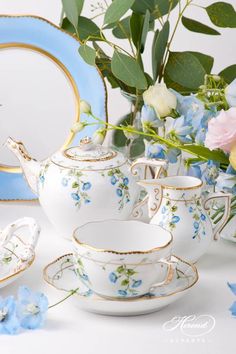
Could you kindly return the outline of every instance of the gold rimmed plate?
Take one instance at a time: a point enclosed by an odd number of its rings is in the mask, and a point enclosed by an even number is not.
[[[111,300],[99,297],[95,294],[82,283],[79,280],[74,269],[73,256],[71,253],[60,257],[45,267],[44,272],[44,280],[57,289],[65,292],[69,292],[78,288],[77,293],[72,297],[76,306],[87,311],[105,315],[124,316],[141,315],[158,311],[176,301],[187,293],[196,283],[198,279],[198,273],[196,267],[173,255],[170,260],[177,263],[174,277],[170,283],[164,286],[157,288],[154,293],[139,298],[127,300]]]
[[[94,114],[103,120],[107,121],[107,96],[104,81],[99,71],[95,68],[85,63],[78,53],[80,43],[76,38],[47,20],[36,16],[16,16],[0,15],[0,78],[1,82],[0,95],[1,114],[0,125],[0,146],[10,136],[27,144],[34,157],[41,160],[51,156],[56,151],[78,144],[79,140],[85,136],[91,136],[99,125],[89,125],[81,132],[75,136],[70,130],[73,123],[85,118],[88,122],[94,123],[91,118],[81,115],[79,111],[80,98],[86,100],[91,104]],[[20,167],[12,154],[2,147],[0,151],[0,200],[32,200],[37,198],[29,189],[23,178]]]

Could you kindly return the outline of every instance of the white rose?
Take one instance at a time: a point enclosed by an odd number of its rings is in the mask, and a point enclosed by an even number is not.
[[[83,100],[81,100],[80,103],[80,113],[90,114],[91,112],[91,106],[87,101]]]
[[[167,88],[165,84],[163,83],[157,83],[153,86],[150,86],[143,94],[143,98],[146,105],[153,107],[158,117],[165,117],[169,115],[173,109],[176,109],[177,104],[177,100],[175,95],[169,90]]]

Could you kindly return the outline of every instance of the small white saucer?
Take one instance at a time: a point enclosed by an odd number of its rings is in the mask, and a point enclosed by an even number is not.
[[[84,285],[79,280],[74,270],[72,253],[62,256],[51,263],[44,268],[44,280],[57,289],[69,292],[80,287],[76,294],[72,297],[79,308],[87,311],[105,315],[126,316],[138,315],[150,313],[161,309],[177,300],[186,294],[189,289],[198,281],[198,273],[196,267],[182,260],[175,256],[172,256],[171,261],[177,262],[175,275],[170,283],[155,290],[155,293],[134,299],[118,300],[113,300],[102,298],[96,295]]]
[[[14,235],[10,241],[6,245],[0,249],[0,288],[3,288],[17,279],[33,264],[35,258],[35,254],[30,255],[30,257],[26,259],[22,259],[21,255],[24,253],[27,246],[22,240],[19,236]]]

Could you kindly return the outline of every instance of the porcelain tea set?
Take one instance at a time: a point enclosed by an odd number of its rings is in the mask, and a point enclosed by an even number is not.
[[[19,160],[29,186],[38,195],[41,206],[60,235],[72,239],[73,253],[61,257],[46,267],[44,271],[44,279],[58,289],[69,291],[77,289],[76,299],[79,306],[93,312],[116,315],[128,315],[152,312],[167,305],[181,296],[197,282],[198,276],[194,263],[206,252],[212,240],[217,238],[229,215],[231,195],[223,193],[214,193],[203,199],[201,192],[202,182],[198,178],[186,176],[164,176],[168,164],[163,160],[140,158],[131,164],[121,153],[100,145],[94,145],[90,138],[84,137],[78,146],[59,151],[44,161],[38,162],[30,156],[22,143],[9,138],[6,144]],[[33,219],[24,218],[7,227],[0,235],[0,244],[3,251],[0,260],[1,268],[4,261],[4,254],[9,255],[9,243],[14,246],[19,239],[14,230],[28,225],[30,232],[29,242],[24,244],[14,264],[15,273],[25,265],[32,261],[39,232],[39,228]],[[225,202],[225,214],[218,223],[213,226],[208,213],[211,201],[220,198]],[[144,207],[147,207],[150,219],[148,223],[138,221]],[[143,187],[147,193],[143,200],[138,200]],[[147,172],[148,167],[152,173],[152,180]],[[144,179],[140,178],[144,170]]]

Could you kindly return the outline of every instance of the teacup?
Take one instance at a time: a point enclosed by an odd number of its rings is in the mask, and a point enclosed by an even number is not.
[[[128,221],[108,220],[106,221],[92,222],[84,225],[76,229],[73,236],[73,250],[76,272],[82,282],[95,293],[103,297],[114,298],[129,298],[138,297],[150,292],[156,287],[166,284],[171,281],[174,273],[175,264],[170,262],[172,242],[172,237],[171,233],[156,225],[147,224],[137,221]]]

